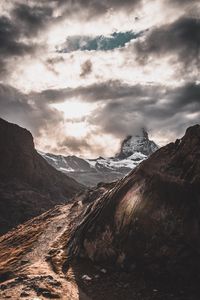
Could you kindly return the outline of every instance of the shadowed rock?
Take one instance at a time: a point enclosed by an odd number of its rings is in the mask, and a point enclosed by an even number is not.
[[[4,233],[9,229],[49,209],[56,204],[62,203],[69,200],[74,194],[83,189],[83,186],[79,184],[74,180],[68,177],[64,174],[56,170],[47,163],[37,152],[34,147],[33,138],[30,132],[18,126],[0,119],[0,233]]]
[[[71,237],[67,245],[69,257],[85,257],[97,262],[110,262],[121,267],[130,269],[134,265],[144,265],[152,267],[156,264],[175,271],[175,266],[186,269],[194,266],[199,271],[199,264],[197,258],[200,252],[200,137],[200,126],[196,125],[187,129],[185,137],[158,150],[142,163],[126,177],[118,182],[115,186],[88,207],[75,226],[71,233]]]

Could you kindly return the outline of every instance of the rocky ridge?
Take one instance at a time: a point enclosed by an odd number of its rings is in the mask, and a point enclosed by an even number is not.
[[[14,124],[12,124],[0,118],[0,205],[0,233],[4,233],[9,229],[49,209],[57,204],[67,202],[76,193],[83,190],[83,186],[64,174],[58,171],[47,163],[45,159],[38,154],[34,147],[33,137],[30,132]]]
[[[106,158],[102,157],[95,159],[86,159],[80,158],[76,156],[65,156],[39,152],[47,161],[51,165],[57,169],[63,172],[87,186],[94,186],[100,182],[111,182],[120,179],[126,175],[139,164],[157,150],[158,150],[158,147],[153,141],[149,140],[148,134],[143,128],[138,135],[128,136],[122,143],[120,151],[115,157]]]
[[[175,260],[181,260],[180,252],[189,255],[193,252],[199,253],[200,242],[199,236],[200,228],[200,220],[198,212],[200,208],[200,163],[199,159],[200,155],[200,126],[197,125],[187,129],[185,136],[181,139],[158,150],[131,172],[128,176],[116,183],[115,187],[106,194],[93,203],[84,218],[77,227],[74,227],[71,240],[68,244],[69,252],[74,253],[74,245],[76,250],[76,255],[86,256],[93,261],[110,261],[123,267],[129,267],[132,263],[136,263],[141,260],[148,265],[148,261],[167,260],[170,268],[170,259]]]

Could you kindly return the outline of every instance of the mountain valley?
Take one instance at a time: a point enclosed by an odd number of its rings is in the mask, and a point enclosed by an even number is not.
[[[76,196],[70,204],[60,205],[16,228],[0,238],[0,281],[1,299],[41,299],[85,300],[94,299],[100,300],[104,299],[115,300],[125,299],[160,300],[166,299],[181,300],[198,300],[200,295],[199,284],[199,251],[200,241],[199,237],[200,223],[199,215],[200,169],[199,159],[200,153],[200,126],[196,125],[187,129],[185,136],[161,148],[144,161],[129,174],[119,181],[100,185]]]
[[[133,136],[129,136],[123,141],[121,145],[120,152],[113,157],[108,158],[100,157],[96,159],[85,159],[75,156],[68,156],[56,155],[48,153],[39,152],[47,162],[58,170],[64,173],[73,178],[82,184],[91,187],[96,185],[100,182],[111,182],[120,179],[126,175],[139,164],[148,157],[159,148],[153,141],[149,140],[148,134],[145,129],[141,129],[139,133]]]

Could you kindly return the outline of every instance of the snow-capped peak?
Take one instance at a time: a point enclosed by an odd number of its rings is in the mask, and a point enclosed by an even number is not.
[[[154,152],[158,149],[158,147],[153,141],[149,140],[148,134],[146,130],[143,128],[142,127],[141,133],[137,134],[132,136],[132,135],[127,136],[123,141],[121,145],[120,153],[115,156],[122,159],[122,158],[126,158],[130,156],[136,152],[139,152],[147,156],[151,155]]]
[[[86,185],[91,186],[95,185],[100,182],[108,182],[119,179],[126,175],[140,163],[145,159],[151,154],[159,148],[153,141],[149,140],[147,132],[143,128],[140,133],[133,136],[129,136],[122,142],[121,149],[120,153],[114,157],[106,158],[100,157],[96,159],[84,159],[74,156],[67,156],[57,155],[46,153],[40,153],[49,163],[57,169],[65,173]]]

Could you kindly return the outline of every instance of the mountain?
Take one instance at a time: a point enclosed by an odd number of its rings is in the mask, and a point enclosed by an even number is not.
[[[75,179],[81,183],[87,186],[94,186],[100,182],[111,182],[120,179],[126,175],[134,168],[145,159],[158,149],[158,147],[153,141],[149,140],[148,134],[143,128],[138,135],[128,136],[122,143],[120,151],[115,157],[107,158],[100,157],[96,159],[83,159],[76,156],[65,156],[39,152],[47,161],[51,165],[60,171]]]
[[[115,156],[122,159],[125,158],[127,158],[134,154],[135,153],[140,153],[145,156],[147,157],[157,150],[158,150],[158,146],[156,145],[154,141],[149,140],[148,134],[146,130],[143,127],[141,130],[141,133],[134,136],[127,136],[127,138],[123,141],[121,146],[120,153]]]
[[[49,209],[55,205],[69,200],[76,193],[83,189],[83,186],[52,167],[38,154],[34,147],[33,138],[30,132],[14,124],[12,124],[0,118],[0,233],[4,233],[9,229]]]
[[[102,184],[97,187],[78,195],[74,203],[59,206],[17,228],[0,238],[0,284],[1,299],[10,298],[14,300],[23,297],[27,299],[39,298],[71,300],[85,299],[110,300],[132,299],[153,300],[198,300],[200,296],[199,282],[200,278],[200,213],[200,126],[196,125],[187,129],[185,136],[174,143],[171,143],[155,152],[124,178],[115,183]]]
[[[187,129],[185,136],[183,138],[160,149],[151,155],[148,159],[144,161],[126,177],[118,182],[114,188],[100,198],[91,206],[80,225],[75,226],[69,246],[70,252],[76,249],[76,254],[89,257],[94,261],[111,260],[115,263],[128,268],[131,264],[143,259],[143,263],[155,260],[168,260],[168,265],[176,259],[181,259],[182,252],[184,257],[187,252],[200,251],[200,215],[199,215],[200,203],[200,126],[197,125]],[[108,237],[105,244],[105,236]],[[119,259],[122,254],[123,259]],[[81,238],[81,245],[79,238]]]

